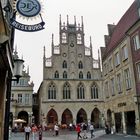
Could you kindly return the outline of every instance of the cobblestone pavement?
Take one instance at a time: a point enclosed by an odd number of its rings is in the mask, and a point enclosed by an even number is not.
[[[106,135],[104,130],[99,130],[95,131],[95,137],[91,139],[90,137],[90,133],[89,132],[87,133],[88,139],[86,140],[94,140],[92,139],[97,140],[140,140],[140,137],[139,137],[132,135],[115,134]],[[61,130],[59,136],[54,136],[54,132],[52,131],[43,132],[43,135],[42,140],[77,140],[77,135],[75,131],[67,131],[63,130],[62,132]],[[24,133],[13,133],[12,132],[11,137],[9,140],[25,140]],[[35,140],[39,140],[38,135],[37,133]],[[30,137],[30,140],[32,140],[32,134]],[[82,133],[81,135],[83,135]]]
[[[63,130],[65,131],[60,131],[60,132],[59,136],[54,136],[54,132],[53,131],[47,132],[43,132],[43,135],[42,140],[77,140],[77,135],[75,131],[67,131]],[[25,140],[25,138],[24,133],[11,133],[11,136],[9,140]],[[97,130],[99,131],[95,131],[95,135],[94,139],[105,134],[104,130]],[[91,140],[89,131],[87,134],[88,138],[88,140]],[[36,138],[35,140],[39,140],[38,135],[37,133]],[[32,140],[32,134],[30,137],[30,140]],[[83,135],[82,132],[81,135]]]
[[[96,138],[96,140],[140,140],[140,137],[133,135],[125,135],[121,134],[118,134],[114,135],[104,135],[100,137]]]

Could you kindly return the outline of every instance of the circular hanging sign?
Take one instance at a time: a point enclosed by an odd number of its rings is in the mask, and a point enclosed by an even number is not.
[[[21,14],[23,16],[29,17],[33,17],[37,15],[38,15],[41,10],[41,6],[39,2],[36,0],[18,0],[17,5],[16,3],[16,8],[20,15]]]

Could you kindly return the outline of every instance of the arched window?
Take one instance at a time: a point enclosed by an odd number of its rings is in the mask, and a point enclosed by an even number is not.
[[[67,72],[65,70],[63,73],[63,78],[67,78]]]
[[[59,74],[58,71],[56,71],[54,76],[55,78],[59,78]]]
[[[70,86],[68,83],[65,83],[63,87],[63,99],[71,99]]]
[[[77,34],[77,44],[82,44],[82,39],[81,34]]]
[[[99,98],[98,93],[98,88],[96,84],[93,84],[91,88],[91,99],[98,99]]]
[[[52,83],[51,83],[48,88],[48,99],[56,99],[56,88],[54,84]]]
[[[83,74],[80,70],[79,75],[79,79],[83,79]]]
[[[62,67],[65,68],[67,68],[67,63],[64,59]]]
[[[91,74],[88,70],[87,75],[87,79],[91,79]]]
[[[80,83],[77,88],[77,99],[85,99],[85,95],[84,86],[82,83]]]
[[[67,43],[67,38],[66,33],[62,33],[62,43]]]
[[[78,65],[79,69],[83,69],[83,63],[80,61]]]

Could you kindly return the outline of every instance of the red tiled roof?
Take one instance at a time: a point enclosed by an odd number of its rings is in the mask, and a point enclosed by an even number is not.
[[[111,50],[112,52],[112,48],[113,50],[121,41],[125,36],[126,31],[137,21],[139,17],[138,14],[137,5],[137,1],[134,1],[132,5],[130,7],[122,17],[116,26],[115,25],[114,31],[106,48],[106,49],[105,53],[103,57],[106,57]]]

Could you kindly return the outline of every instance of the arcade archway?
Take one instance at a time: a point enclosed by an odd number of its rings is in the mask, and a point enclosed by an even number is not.
[[[99,128],[100,122],[100,112],[98,108],[96,108],[92,111],[91,116],[91,121],[94,125],[95,128]]]
[[[26,121],[27,125],[28,124],[28,120],[29,116],[27,112],[26,111],[22,111],[18,113],[18,119],[22,119]]]
[[[55,125],[53,124],[58,123],[58,116],[55,110],[53,109],[52,109],[48,112],[47,117],[47,121],[48,125]]]
[[[77,123],[87,122],[87,115],[84,109],[81,108],[78,112],[77,115],[77,119],[76,123],[79,124]]]
[[[67,125],[71,123],[73,123],[73,117],[71,111],[68,109],[67,109],[63,112],[62,116],[62,120],[61,124],[67,124]]]
[[[110,109],[108,109],[107,112],[107,126],[108,124],[110,128],[112,125],[112,114]]]

